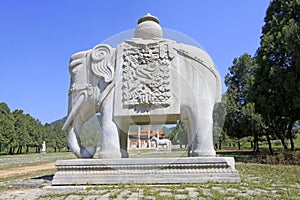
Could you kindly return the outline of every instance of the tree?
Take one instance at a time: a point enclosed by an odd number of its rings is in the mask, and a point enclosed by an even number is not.
[[[293,125],[300,117],[300,58],[300,0],[272,0],[267,10],[265,20],[264,18],[265,24],[262,29],[262,33],[260,47],[257,51],[257,61],[259,65],[255,74],[254,95],[257,97],[254,102],[257,111],[263,116],[268,128],[268,133],[274,133],[282,139],[285,135],[285,130],[287,130],[291,145],[291,149],[294,150],[294,135],[292,129]]]
[[[47,142],[46,143],[46,145],[48,148],[52,148],[55,149],[56,145],[56,137],[53,133],[52,130],[53,132],[53,126],[51,124],[47,123],[44,126],[44,136],[43,141]]]
[[[180,144],[180,148],[182,148],[182,145],[185,145],[185,147],[188,143],[187,133],[186,130],[185,125],[182,120],[178,120],[176,124],[176,126],[172,131],[169,137],[173,144]]]
[[[28,123],[29,121],[28,132],[31,139],[29,144],[26,146],[30,147],[29,146],[35,147],[36,151],[36,153],[40,153],[40,149],[43,141],[42,139],[43,133],[43,127],[40,121],[35,119],[31,116],[28,113],[26,116]],[[27,151],[28,153],[28,150]]]
[[[1,102],[0,105],[0,153],[2,150],[2,148],[6,148],[10,150],[9,151],[11,154],[13,149],[16,145],[15,136],[15,132],[14,127],[13,118],[11,114],[10,110],[7,104],[3,102]]]
[[[243,124],[247,124],[247,126],[244,126],[244,131],[250,133],[249,135],[253,138],[253,144],[251,141],[251,145],[253,149],[253,152],[258,152],[259,150],[259,138],[265,134],[265,124],[261,115],[256,112],[255,111],[255,107],[254,103],[249,102],[242,108],[243,118]],[[267,137],[268,139],[268,144],[270,153],[272,156],[273,152],[271,142],[269,137]]]
[[[260,127],[257,123],[262,122],[256,118],[259,116],[255,113],[255,110],[251,103],[250,98],[251,100],[249,91],[252,89],[254,82],[254,72],[257,67],[256,60],[248,54],[244,54],[238,58],[234,58],[233,65],[229,68],[229,72],[225,78],[225,83],[228,88],[225,96],[226,100],[226,116],[225,120],[224,129],[230,138],[237,139],[238,143],[238,147],[240,150],[240,139],[249,136],[253,136],[254,140],[254,151],[258,151],[258,137],[261,131],[260,129],[256,128],[255,129],[252,127]]]
[[[57,147],[60,152],[62,148],[67,146],[66,136],[63,130],[62,129],[62,124],[57,122],[57,123],[54,124],[52,133],[54,134],[55,138],[55,144],[54,148],[56,153],[56,148],[57,150]]]
[[[23,147],[27,147],[28,144],[31,143],[32,139],[29,134],[28,129],[28,128],[30,124],[28,117],[25,117],[25,115],[23,112],[23,110],[16,110],[12,113],[14,117],[14,124],[16,135],[16,137],[15,137],[18,147],[17,153],[19,154],[23,153],[22,152]]]

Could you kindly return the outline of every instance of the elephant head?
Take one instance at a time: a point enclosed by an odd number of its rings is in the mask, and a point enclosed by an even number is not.
[[[100,107],[101,103],[111,88],[114,73],[114,69],[110,65],[112,50],[108,45],[98,45],[91,50],[80,52],[73,55],[70,60],[69,70],[70,72],[71,78],[69,94],[68,111],[68,115],[63,128],[67,135],[67,139],[68,145],[72,152],[79,158],[91,158],[95,153],[97,147],[88,147],[86,148],[82,146],[80,138],[80,132],[84,123],[98,112]]]

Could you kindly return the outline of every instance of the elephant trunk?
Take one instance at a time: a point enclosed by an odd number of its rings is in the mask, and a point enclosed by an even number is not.
[[[67,139],[68,145],[71,150],[76,156],[78,158],[92,158],[96,151],[96,147],[93,146],[91,147],[84,148],[81,144],[79,136],[76,130],[74,124],[69,130],[67,133]]]
[[[79,136],[78,131],[80,131],[83,125],[83,122],[79,122],[81,121],[76,119],[81,116],[79,116],[79,114],[81,106],[84,102],[86,97],[86,93],[81,93],[74,106],[71,108],[65,123],[62,129],[66,132],[68,145],[72,152],[79,158],[89,158],[93,157],[94,153],[95,153],[96,149],[95,147],[84,148],[81,144],[81,141]],[[75,122],[77,123],[75,125],[74,121]]]

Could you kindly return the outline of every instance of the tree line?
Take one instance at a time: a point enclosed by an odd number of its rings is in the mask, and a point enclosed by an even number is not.
[[[48,124],[42,125],[40,121],[18,109],[11,112],[10,109],[6,103],[2,102],[0,105],[0,152],[5,152],[5,150],[7,154],[17,154],[28,153],[30,150],[30,148],[35,148],[36,153],[40,152],[43,141],[46,141],[47,148],[52,148],[55,152],[67,147],[66,137],[64,132],[62,130],[62,124],[58,122],[54,124]]]
[[[291,150],[295,149],[294,141],[299,124],[297,121],[300,119],[300,11],[300,0],[272,0],[267,10],[260,40],[260,46],[257,50],[255,55],[252,56],[246,53],[233,60],[233,64],[229,67],[229,71],[225,78],[225,82],[227,89],[222,105],[226,108],[226,115],[224,127],[222,136],[226,135],[239,141],[244,138],[248,138],[252,143],[253,151],[259,151],[259,140],[266,140],[271,154],[273,154],[272,144],[271,140],[276,139],[280,140],[284,148],[287,149],[287,141],[289,141]]]

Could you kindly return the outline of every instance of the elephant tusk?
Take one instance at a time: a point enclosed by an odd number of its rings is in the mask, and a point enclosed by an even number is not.
[[[84,102],[86,98],[86,91],[80,93],[79,97],[69,113],[66,121],[62,129],[67,133],[67,139],[68,145],[74,154],[79,158],[92,158],[96,150],[96,147],[92,146],[92,147],[85,148],[81,145],[80,138],[78,134],[75,129],[75,124],[73,123],[75,118],[78,114],[80,110],[81,106]],[[81,129],[81,125],[79,125],[79,130]]]
[[[69,113],[67,118],[62,128],[63,131],[67,132],[67,131],[71,125],[71,124],[73,121],[75,117],[79,111],[80,107],[84,101],[85,99],[86,94],[84,93],[85,92],[81,93],[79,97],[74,106],[72,106],[72,109],[70,113]]]
[[[98,106],[101,107],[102,102],[104,101],[110,92],[111,92],[115,85],[115,83],[113,80],[106,88],[102,93],[99,98],[98,102],[99,102]]]

